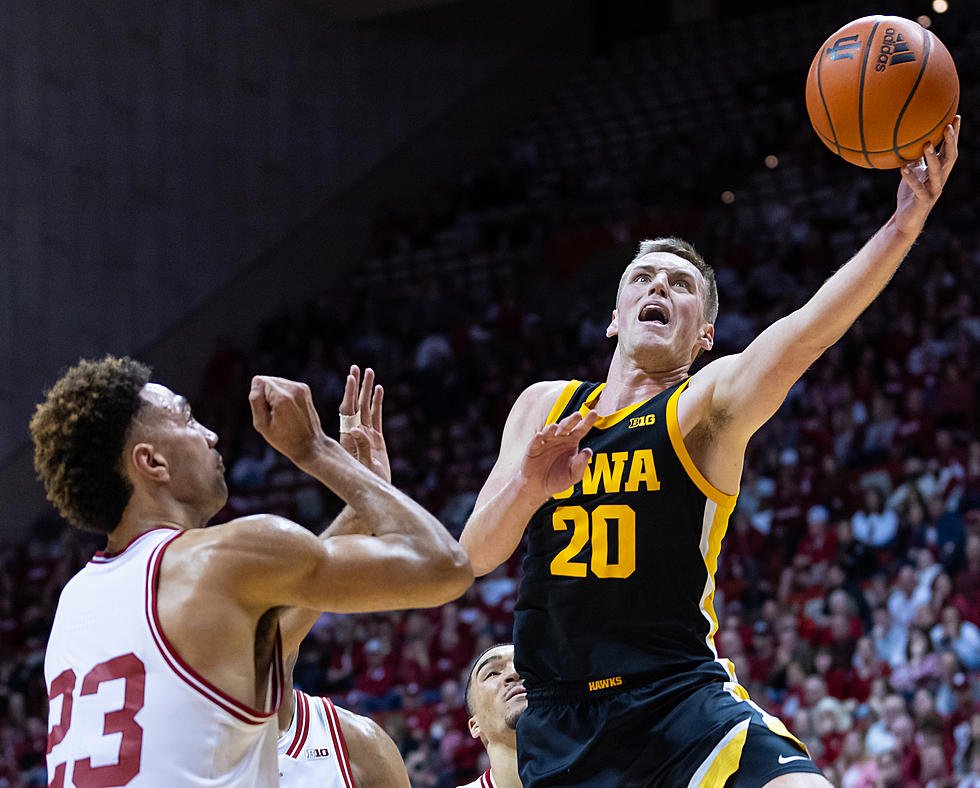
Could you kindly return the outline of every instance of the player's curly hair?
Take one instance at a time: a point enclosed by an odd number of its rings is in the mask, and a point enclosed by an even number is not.
[[[107,534],[116,527],[132,493],[132,487],[122,471],[122,455],[129,427],[141,407],[140,391],[150,379],[151,371],[149,367],[130,358],[107,356],[100,361],[82,360],[68,370],[46,394],[45,400],[37,405],[30,426],[34,449],[34,465],[39,479],[43,482],[47,496],[64,518],[79,529]]]

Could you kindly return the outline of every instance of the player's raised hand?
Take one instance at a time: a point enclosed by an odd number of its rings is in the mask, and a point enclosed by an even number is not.
[[[958,141],[961,119],[958,114],[946,128],[941,149],[938,153],[931,143],[925,147],[922,158],[901,168],[902,181],[899,187],[895,218],[898,229],[913,236],[920,232],[930,211],[940,196],[958,155]]]
[[[391,482],[390,464],[382,429],[382,407],[384,391],[382,385],[374,385],[374,369],[366,368],[361,382],[359,366],[352,365],[346,381],[344,394],[339,408],[340,426],[340,444],[352,455],[386,481]]]
[[[582,479],[592,455],[592,449],[579,450],[579,442],[596,422],[598,415],[591,409],[584,417],[577,411],[558,422],[548,425],[536,433],[529,443],[521,465],[521,473],[528,489],[546,498],[565,490]]]
[[[316,451],[317,445],[329,440],[323,432],[319,417],[313,404],[309,386],[303,383],[272,376],[255,376],[252,381],[249,398],[255,428],[269,444],[299,466]]]

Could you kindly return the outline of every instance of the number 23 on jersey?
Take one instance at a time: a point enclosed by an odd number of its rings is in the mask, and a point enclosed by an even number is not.
[[[97,703],[100,685],[117,680],[123,680],[123,704],[121,708],[108,710],[102,714],[103,722],[102,735],[121,734],[118,743],[118,756],[115,763],[93,766],[91,756],[73,761],[72,784],[78,788],[103,788],[126,785],[140,772],[143,728],[134,720],[136,715],[144,706],[145,669],[142,661],[131,652],[99,663],[86,673],[76,696],[77,681],[75,672],[70,669],[65,670],[52,680],[48,697],[52,704],[59,696],[62,700],[60,719],[48,733],[47,754],[69,736],[75,705]],[[64,788],[68,763],[59,763],[50,777],[49,788]]]

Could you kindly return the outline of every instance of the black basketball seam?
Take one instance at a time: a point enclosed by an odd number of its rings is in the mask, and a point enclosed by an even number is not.
[[[929,31],[922,27],[924,43],[924,50],[921,67],[916,80],[897,118],[893,131],[893,150],[898,158],[904,158],[899,154],[898,137],[899,126],[906,111],[920,83],[928,62],[931,45],[931,35]]]
[[[838,142],[833,122],[824,95],[822,88],[821,73],[822,64],[825,53],[825,51],[822,45],[819,59],[817,62],[817,80],[818,90],[827,118],[832,135],[833,133],[834,142],[837,147],[837,154],[841,156],[841,148]]]
[[[928,131],[919,137],[900,146],[904,148],[926,139],[938,128],[943,125],[946,118],[952,108],[956,105],[958,99],[958,95],[951,102],[944,114],[942,119]],[[858,153],[872,155],[882,154],[886,153],[893,152],[892,148],[873,150],[857,149],[838,146],[844,151],[851,153]],[[826,144],[830,144],[830,140],[818,130],[814,129]],[[912,160],[906,160],[898,154],[900,158],[907,162]]]
[[[859,105],[858,109],[859,123],[859,131],[862,150],[869,167],[874,167],[867,154],[863,125],[863,101],[866,67],[874,36],[880,21],[876,21],[868,38],[862,63],[859,85]]]

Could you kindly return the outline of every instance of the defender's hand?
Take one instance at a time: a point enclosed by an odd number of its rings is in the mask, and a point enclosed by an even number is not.
[[[928,215],[940,196],[958,155],[958,140],[961,118],[958,114],[950,125],[946,126],[942,148],[939,152],[930,144],[925,147],[923,157],[917,162],[905,165],[901,169],[902,182],[899,186],[895,219],[898,230],[913,236],[920,232]]]
[[[390,464],[382,429],[383,386],[374,385],[374,371],[370,368],[365,369],[362,383],[360,379],[360,370],[356,365],[352,365],[346,381],[344,394],[339,410],[341,425],[339,440],[341,445],[353,456],[387,482],[391,482]]]
[[[592,456],[592,450],[587,448],[580,451],[578,447],[579,442],[598,420],[598,413],[590,410],[585,417],[576,412],[556,423],[548,425],[534,435],[529,444],[522,461],[521,470],[525,486],[529,491],[546,499],[567,489],[582,479]]]
[[[323,432],[319,417],[313,405],[311,393],[308,385],[283,378],[268,376],[254,376],[252,382],[249,398],[255,428],[267,442],[298,466],[315,453],[318,445],[325,443],[329,440]]]

